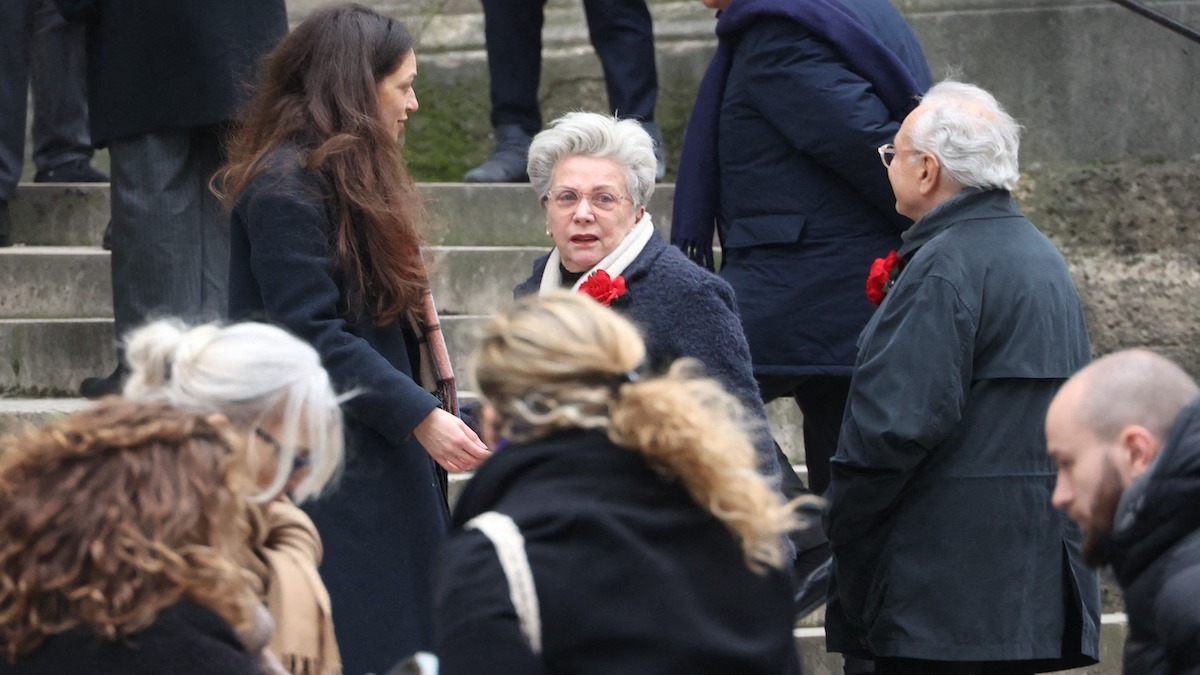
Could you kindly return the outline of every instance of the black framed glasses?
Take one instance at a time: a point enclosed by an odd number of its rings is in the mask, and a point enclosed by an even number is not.
[[[302,446],[295,447],[295,453],[292,464],[292,473],[298,472],[304,468],[310,466],[312,462],[312,453],[310,449]],[[273,447],[277,453],[282,454],[283,448],[282,444],[272,435],[260,427],[255,427],[255,435],[262,440]]]

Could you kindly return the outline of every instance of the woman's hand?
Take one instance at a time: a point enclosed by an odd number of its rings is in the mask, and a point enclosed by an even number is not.
[[[432,458],[444,469],[454,473],[472,470],[485,460],[491,453],[474,432],[459,418],[439,408],[435,408],[414,430],[414,435]]]

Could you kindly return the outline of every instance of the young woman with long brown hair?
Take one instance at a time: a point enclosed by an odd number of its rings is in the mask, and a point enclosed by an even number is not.
[[[259,88],[229,146],[229,162],[217,179],[231,209],[230,314],[235,318],[256,318],[279,323],[316,347],[338,390],[359,392],[347,405],[348,458],[339,490],[307,508],[326,545],[321,572],[331,595],[336,633],[348,675],[384,670],[406,654],[429,646],[430,559],[448,524],[444,472],[472,469],[489,454],[480,440],[455,414],[453,383],[420,252],[423,207],[397,147],[408,116],[419,107],[412,85],[418,69],[411,36],[399,22],[355,4],[340,4],[315,13],[285,38],[266,60]]]

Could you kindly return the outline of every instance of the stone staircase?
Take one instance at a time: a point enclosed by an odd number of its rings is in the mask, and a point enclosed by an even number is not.
[[[1188,86],[1200,73],[1195,47],[1110,3],[1081,0],[893,0],[917,31],[936,76],[954,68],[995,93],[1027,128],[1021,151],[1026,172],[1017,196],[1029,216],[1064,252],[1084,300],[1096,354],[1131,346],[1151,346],[1181,361],[1197,377],[1200,371],[1200,238],[1195,235],[1200,215],[1200,88]],[[109,210],[107,186],[21,186],[11,206],[17,247],[0,250],[0,433],[22,422],[40,423],[87,405],[74,394],[81,378],[110,372],[114,366],[108,254],[98,247]],[[511,287],[528,275],[530,262],[546,248],[541,213],[528,186],[425,183],[430,220],[428,254],[437,298],[461,383],[471,388],[465,367],[474,336],[486,317],[511,302]],[[405,21],[419,38],[421,112],[410,126],[408,153],[417,178],[453,181],[490,150],[482,18],[477,0],[362,0]],[[671,177],[698,82],[714,46],[712,13],[695,0],[648,0],[654,17],[660,84],[657,118],[664,130]],[[546,120],[569,109],[604,109],[605,103],[598,62],[589,46],[579,0],[548,0],[541,99]],[[840,674],[840,656],[825,654],[819,613],[795,632],[808,675]],[[1125,617],[1113,612],[1104,618],[1101,665],[1072,672],[1099,675],[1120,672]],[[798,416],[790,401],[770,406],[772,429],[794,462],[803,462]],[[1152,5],[1186,22],[1200,25],[1200,0],[1153,0]],[[669,229],[673,187],[661,185],[649,207],[661,229]],[[296,22],[327,0],[288,0],[290,14]],[[1110,585],[1105,605],[1111,613],[1121,605]]]
[[[98,246],[109,214],[107,185],[54,186],[23,184],[12,204],[16,240],[27,244],[0,250],[0,433],[22,423],[40,424],[88,405],[74,393],[82,377],[106,373],[113,369],[113,326],[108,254]],[[488,316],[511,303],[511,287],[528,276],[531,262],[548,248],[540,210],[528,185],[422,184],[429,212],[428,259],[445,330],[460,381],[468,392],[472,385],[466,366],[477,332]],[[825,653],[820,611],[795,630],[808,675],[841,673],[840,656]],[[795,462],[803,464],[798,415],[790,401],[771,406],[771,421],[778,438]],[[1077,673],[1118,673],[1125,628],[1122,614],[1107,615],[1103,636],[1104,664]],[[669,228],[674,186],[661,185],[648,206],[664,232]],[[456,482],[460,487],[468,477],[461,475]],[[1119,609],[1119,601],[1107,606]]]

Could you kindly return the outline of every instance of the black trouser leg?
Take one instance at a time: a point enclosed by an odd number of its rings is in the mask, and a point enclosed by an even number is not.
[[[591,42],[603,67],[610,106],[613,112],[623,118],[634,118],[646,121],[653,120],[657,94],[657,78],[651,15],[644,0],[584,0]]]
[[[504,125],[519,125],[530,137],[541,129],[541,119],[537,96],[542,62],[541,55],[544,0],[482,0],[485,20],[485,32],[492,107],[491,120],[493,127]]]

